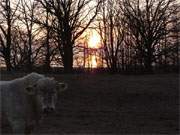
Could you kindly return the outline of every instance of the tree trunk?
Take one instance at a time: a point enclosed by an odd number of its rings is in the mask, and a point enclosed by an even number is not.
[[[68,45],[64,47],[64,63],[63,61],[64,67],[64,72],[67,73],[72,73],[73,69],[73,52],[72,45]]]
[[[5,59],[6,69],[7,71],[11,71],[12,67],[10,59],[9,51],[8,54],[6,51]]]
[[[45,71],[50,71],[50,56],[49,49],[49,45],[47,45],[47,52],[45,60]]]
[[[50,68],[51,59],[50,61],[51,54],[50,51],[50,46],[49,42],[50,36],[50,28],[48,27],[46,27],[46,33],[47,31],[46,36],[46,44],[45,42],[46,48],[45,63],[44,62],[45,66],[45,71],[50,71],[51,66]],[[46,11],[46,25],[49,26],[49,13],[47,8]],[[48,7],[48,4],[47,5]]]
[[[6,47],[7,46],[5,50],[5,61],[7,69],[7,71],[11,71],[12,66],[11,63],[11,20],[9,16],[8,15],[8,19],[7,26],[8,24],[7,33],[6,41],[7,39],[6,43]]]
[[[112,66],[112,72],[115,73],[117,72],[117,60],[115,56],[112,56],[112,63],[111,68]]]
[[[46,44],[46,50],[45,63],[45,70],[48,71],[50,70],[50,62],[51,64],[50,55],[51,57],[50,52],[50,47],[49,42],[50,34],[49,36],[50,32],[49,28],[47,28],[48,30],[47,31]]]
[[[145,60],[144,58],[145,62],[144,60],[145,68],[146,72],[150,73],[154,72],[153,71],[152,65],[153,59],[152,49],[148,49],[147,54],[145,56]]]
[[[121,65],[121,70],[124,71],[124,66],[125,68],[124,64],[125,66],[124,57],[124,49],[122,49],[121,52],[121,63],[122,67]]]
[[[29,49],[28,54],[27,67],[28,72],[29,71],[32,71],[32,66],[31,55],[31,51]]]

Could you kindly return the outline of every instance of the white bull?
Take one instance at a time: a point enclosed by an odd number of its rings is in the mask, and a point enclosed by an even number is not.
[[[32,73],[24,77],[9,81],[0,81],[0,110],[1,114],[0,116],[0,120],[5,117],[8,121],[13,131],[13,133],[29,133],[32,127],[33,126],[39,122],[42,112],[48,113],[54,110],[55,110],[55,105],[57,97],[58,91],[62,91],[66,89],[67,85],[63,83],[58,83],[52,78],[46,77],[43,75],[35,73]]]

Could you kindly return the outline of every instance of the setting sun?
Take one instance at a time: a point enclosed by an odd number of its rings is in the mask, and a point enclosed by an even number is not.
[[[100,42],[100,38],[99,34],[95,31],[93,31],[88,42],[88,46],[91,48],[97,48]]]

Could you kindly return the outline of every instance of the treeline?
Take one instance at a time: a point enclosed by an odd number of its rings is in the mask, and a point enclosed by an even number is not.
[[[93,29],[97,31],[101,38],[101,49],[97,52],[100,52],[100,58],[106,65],[110,72],[117,72],[131,70],[140,70],[148,72],[152,72],[154,67],[165,69],[170,66],[179,67],[179,58],[180,32],[180,5],[177,0],[36,0],[32,1],[24,0],[0,0],[0,54],[1,66],[5,65],[8,71],[22,69],[31,71],[34,67],[41,66],[45,71],[49,71],[53,65],[64,67],[64,72],[72,72],[74,60],[78,57],[84,57],[80,54],[85,50],[83,44],[80,49],[79,46],[84,39],[85,41],[84,34],[88,29]]]

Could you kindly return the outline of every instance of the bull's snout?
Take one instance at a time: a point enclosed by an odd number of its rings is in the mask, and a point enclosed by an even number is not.
[[[43,109],[43,113],[48,114],[52,113],[56,110],[55,109],[51,107],[47,107]]]

